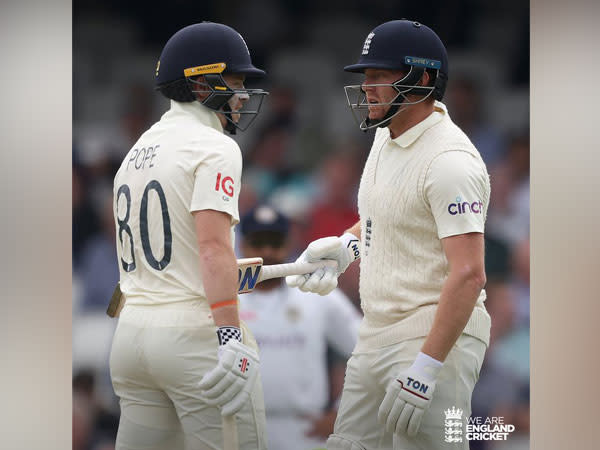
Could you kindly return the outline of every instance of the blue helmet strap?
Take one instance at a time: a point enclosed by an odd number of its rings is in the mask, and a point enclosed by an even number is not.
[[[365,120],[366,126],[377,125],[377,127],[384,127],[388,126],[390,121],[397,113],[402,103],[404,102],[406,94],[422,95],[426,95],[430,93],[430,88],[416,86],[422,77],[425,71],[425,68],[413,66],[410,66],[410,69],[406,76],[393,83],[393,85],[398,92],[397,96],[389,103],[395,103],[389,107],[387,114],[379,121],[371,120],[368,116]],[[399,87],[401,86],[414,86],[407,90]],[[366,127],[363,131],[367,131]]]
[[[434,90],[433,94],[435,99],[441,101],[444,95],[448,78],[446,75],[438,70],[438,71],[434,85]]]

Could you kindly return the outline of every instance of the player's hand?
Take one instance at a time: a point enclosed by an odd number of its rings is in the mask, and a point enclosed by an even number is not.
[[[202,396],[208,404],[221,407],[222,416],[232,415],[238,412],[249,398],[257,378],[259,367],[259,358],[255,351],[235,339],[231,339],[225,345],[221,345],[218,350],[219,360],[217,366],[203,377],[199,384]]]
[[[337,269],[327,267],[321,268],[310,274],[302,275],[295,275],[286,277],[286,283],[291,287],[296,287],[305,292],[313,292],[321,295],[325,295],[331,292],[337,285],[337,278],[352,262],[360,257],[359,244],[359,240],[352,233],[347,233],[339,237],[332,236],[319,239],[310,243],[307,248],[295,262],[316,262],[322,260],[335,260],[337,263]]]
[[[435,389],[437,376],[443,364],[423,353],[419,354],[411,367],[401,373],[388,384],[384,398],[378,412],[378,419],[385,427],[386,431],[399,434],[403,433],[411,437],[415,436],[419,429],[423,415],[429,406]]]
[[[310,437],[325,439],[331,434],[333,433],[334,425],[337,415],[337,410],[332,409],[325,412],[320,416],[315,418],[310,418],[311,427],[305,434]]]

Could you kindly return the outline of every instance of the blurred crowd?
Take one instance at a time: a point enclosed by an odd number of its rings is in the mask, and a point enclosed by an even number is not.
[[[471,442],[473,450],[503,450],[528,448],[529,420],[529,222],[528,11],[512,0],[500,6],[486,6],[475,0],[437,1],[436,13],[414,5],[401,7],[378,1],[278,2],[264,0],[253,2],[232,2],[234,8],[203,6],[193,12],[188,2],[177,1],[160,17],[144,7],[145,16],[136,16],[135,1],[126,7],[117,2],[107,2],[103,7],[84,1],[74,3],[73,112],[73,450],[113,450],[119,412],[108,374],[108,354],[116,322],[104,314],[118,277],[114,223],[112,209],[112,180],[121,160],[136,140],[168,107],[168,102],[152,89],[154,67],[162,45],[179,27],[205,19],[224,22],[240,31],[247,41],[257,66],[266,68],[269,78],[259,85],[271,91],[263,110],[249,131],[235,136],[245,157],[239,215],[260,203],[272,204],[291,219],[292,260],[313,238],[340,234],[358,219],[356,197],[362,166],[368,154],[372,136],[359,131],[347,105],[342,86],[360,81],[341,71],[343,65],[354,62],[369,30],[382,21],[403,17],[415,18],[433,27],[447,43],[450,63],[450,79],[444,101],[453,120],[467,133],[486,161],[491,179],[492,193],[486,225],[487,308],[492,318],[491,341],[473,399],[473,416],[502,416],[517,429],[506,442]],[[340,278],[340,289],[360,308],[357,263]],[[160,18],[164,26],[155,27]]]

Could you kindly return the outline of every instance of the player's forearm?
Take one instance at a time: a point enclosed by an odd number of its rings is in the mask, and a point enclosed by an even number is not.
[[[212,307],[213,318],[217,326],[231,325],[239,327],[239,321],[237,301],[237,291],[238,275],[237,264],[233,250],[229,243],[212,242],[201,246],[200,253],[200,269],[207,300]]]
[[[357,221],[354,225],[345,231],[344,233],[350,233],[352,234],[360,240],[361,238],[361,230],[360,221]]]
[[[482,268],[466,268],[460,271],[451,271],[443,287],[433,325],[421,351],[435,359],[443,362],[465,327],[473,311],[475,304],[482,289],[486,282],[485,273]]]

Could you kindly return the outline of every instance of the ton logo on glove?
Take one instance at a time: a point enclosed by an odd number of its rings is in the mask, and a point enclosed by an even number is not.
[[[427,393],[427,391],[429,387],[425,384],[413,379],[413,378],[408,377],[407,380],[408,380],[407,385],[414,388],[415,389],[424,393]],[[399,380],[396,380],[401,383],[403,383]]]

